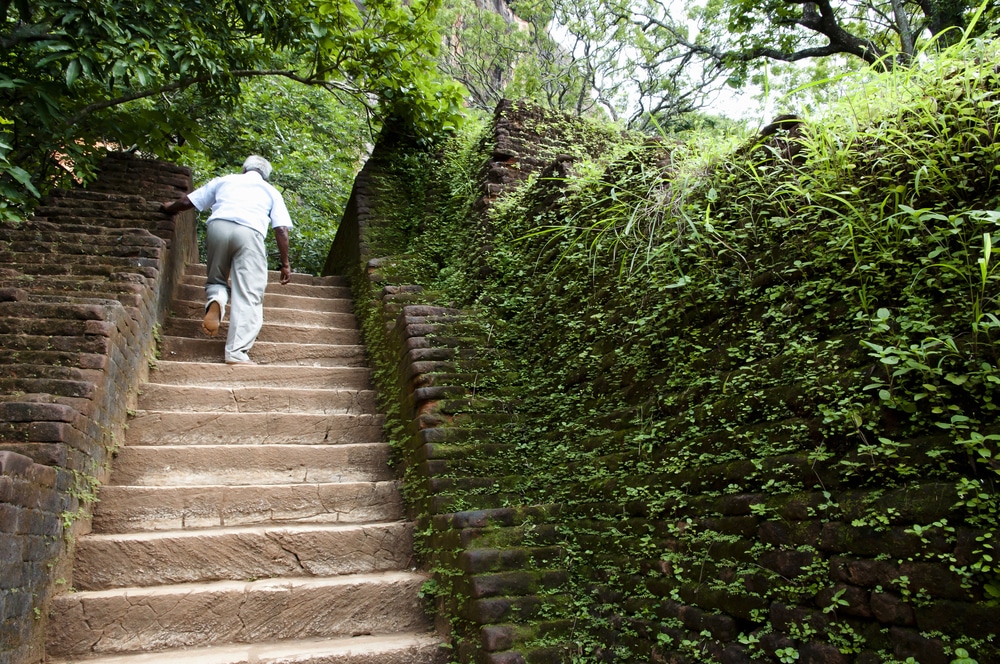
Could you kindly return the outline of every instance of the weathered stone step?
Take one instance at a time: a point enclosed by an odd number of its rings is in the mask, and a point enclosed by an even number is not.
[[[261,364],[273,364],[303,366],[366,366],[365,346],[354,344],[339,345],[329,344],[299,344],[261,341],[257,340],[251,352],[255,361]],[[171,336],[162,337],[159,354],[162,359],[168,361],[203,362],[220,362],[224,356],[225,337],[220,335],[214,338],[195,338]]]
[[[298,283],[310,285],[349,287],[349,281],[346,277],[337,275],[322,277],[318,277],[302,273],[293,272],[291,275],[291,283]],[[185,277],[197,277],[201,279],[201,282],[195,281],[191,283],[203,283],[207,273],[206,264],[188,264],[185,268]],[[280,271],[268,270],[268,276],[269,282],[278,282],[280,278]]]
[[[135,650],[152,651],[173,648],[279,640],[425,630],[428,626],[418,593],[426,577],[413,572],[388,572],[375,574],[353,575],[316,579],[283,579],[248,582],[235,581],[66,593],[53,599],[47,653],[63,657],[93,653],[120,653]]]
[[[400,633],[367,635],[348,638],[326,639],[306,639],[246,645],[236,645],[181,649],[142,654],[99,656],[85,659],[73,658],[73,662],[85,661],[89,664],[444,664],[449,661],[449,650],[442,647],[441,638],[429,632],[404,632]],[[69,664],[71,660],[49,660],[51,664]]]
[[[290,282],[284,285],[280,285],[280,273],[275,271],[269,271],[268,278],[267,292],[308,297],[319,297],[326,298],[330,297],[351,298],[349,287],[345,279],[329,278],[318,278],[307,275],[293,274]],[[179,281],[179,285],[192,286],[203,289],[206,279],[205,275],[184,274]]]
[[[152,233],[162,233],[165,239],[172,235],[169,231],[172,227],[168,220],[152,218],[148,213],[132,213],[121,211],[107,213],[95,211],[80,211],[80,214],[63,214],[38,217],[38,221],[70,227],[80,227],[100,225],[106,230],[128,233],[141,229],[145,229]]]
[[[327,389],[371,389],[370,369],[357,367],[327,367],[232,365],[221,364],[160,361],[150,375],[149,382],[178,385],[199,385],[205,387],[274,387],[308,389],[312,388]]]
[[[125,267],[102,264],[79,264],[69,261],[64,261],[41,263],[32,262],[28,259],[17,264],[19,273],[40,276],[57,276],[119,278],[126,274],[150,278],[155,278],[158,272],[155,268],[150,268],[133,265]]]
[[[121,229],[94,225],[92,218],[89,224],[81,224],[77,225],[54,223],[46,220],[47,215],[45,211],[53,211],[60,215],[71,208],[62,207],[55,210],[43,204],[35,208],[35,216],[25,221],[14,222],[8,221],[0,222],[0,228],[11,229],[21,233],[24,238],[33,237],[36,232],[60,232],[81,233],[87,235],[113,235],[117,237],[122,234]],[[69,201],[74,206],[80,206],[80,201]],[[120,203],[113,206],[121,208]]]
[[[19,275],[6,278],[0,278],[0,287],[29,287],[33,295],[44,295],[62,297],[112,299],[118,294],[139,294],[147,291],[147,280],[140,276],[137,283],[130,281],[114,281],[103,279],[93,279],[89,277],[69,277],[61,278],[45,276],[23,275]]]
[[[113,231],[108,228],[93,225],[93,219],[87,219],[85,223],[80,224],[72,229],[62,224],[57,225],[43,222],[37,222],[26,228],[14,228],[0,224],[0,241],[4,241],[13,250],[17,251],[19,246],[36,243],[40,246],[67,244],[94,249],[99,246],[115,246],[137,242],[144,245],[159,246],[162,242],[145,229],[133,228],[124,231],[117,229]]]
[[[104,485],[100,490],[98,503],[92,525],[95,531],[105,533],[211,528],[222,526],[283,523],[291,521],[317,523],[358,523],[396,520],[403,516],[402,502],[394,479],[376,482],[365,482],[278,484],[261,486],[223,486],[157,487]]]
[[[174,385],[154,383],[141,384],[137,408],[146,411],[162,411],[252,413],[346,414],[359,415],[376,413],[375,391],[371,390],[325,389],[302,389],[259,387],[207,387],[196,385]]]
[[[330,327],[356,327],[356,319],[353,315],[352,301],[345,299],[322,300],[332,305],[324,310],[316,310],[296,309],[280,307],[265,307],[264,318],[266,322],[289,325],[323,326]],[[202,319],[205,313],[204,298],[196,301],[174,299],[171,305],[171,315],[183,319]],[[226,315],[228,319],[229,311],[227,307]]]
[[[342,313],[346,303],[351,301],[348,296],[327,298],[299,296],[278,291],[276,292],[265,292],[263,303],[265,309],[275,309],[279,308],[292,309],[300,311],[310,311]],[[184,286],[184,293],[175,293],[175,302],[191,301],[204,303],[205,296],[204,289],[200,287]],[[265,311],[265,321],[268,315]]]
[[[124,257],[81,254],[75,254],[71,256],[64,254],[40,254],[33,252],[24,253],[14,252],[5,249],[0,252],[0,264],[9,265],[18,265],[20,269],[27,265],[64,265],[68,264],[79,265],[106,265],[118,268],[119,272],[131,272],[130,268],[141,268],[145,270],[158,270],[160,263],[157,258]]]
[[[13,241],[4,243],[4,250],[9,252],[24,253],[41,256],[48,254],[56,254],[64,256],[71,260],[76,256],[84,254],[101,256],[159,258],[162,247],[162,240],[147,233],[146,236],[130,236],[127,242],[85,243],[83,239],[70,241],[52,242]]]
[[[335,445],[229,445],[124,447],[119,450],[111,476],[111,484],[122,486],[190,486],[211,484],[238,485],[379,481],[393,479],[388,465],[389,445],[381,443]]]
[[[381,441],[384,416],[379,414],[226,413],[209,413],[166,411],[138,411],[130,421],[126,436],[126,446],[171,446],[194,447],[210,445],[251,446],[286,444],[305,446],[374,443]]]
[[[265,306],[290,306],[294,308],[307,308],[294,306],[297,300],[348,299],[353,296],[349,288],[338,286],[318,286],[290,283],[283,286],[279,283],[268,282],[265,293]],[[204,299],[204,285],[203,281],[197,285],[193,284],[178,284],[175,289],[174,294],[175,299],[196,301]],[[268,301],[267,294],[280,298],[297,298],[289,301],[293,305],[285,304],[277,304]]]
[[[411,523],[396,522],[375,524],[309,524],[248,526],[193,530],[115,534],[92,534],[78,539],[72,585],[78,590],[103,590],[113,588],[260,578],[333,576],[406,569],[411,562],[413,528]]]
[[[264,312],[264,323],[256,341],[287,343],[345,345],[358,345],[360,341],[360,334],[353,321],[340,327],[332,328],[316,326],[282,325],[268,322],[267,311]],[[190,338],[206,338],[202,330],[202,318],[192,319],[171,318],[167,320],[163,330],[164,334]],[[224,340],[228,332],[229,322],[228,315],[221,325],[215,338]],[[342,317],[353,316],[348,314],[335,314]]]

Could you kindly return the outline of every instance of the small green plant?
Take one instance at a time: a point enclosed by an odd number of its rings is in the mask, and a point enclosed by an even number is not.
[[[963,648],[956,648],[954,655],[955,655],[955,659],[951,660],[950,664],[978,664],[977,660],[971,657],[968,651]]]
[[[799,660],[799,652],[794,647],[786,647],[775,650],[775,655],[782,664],[791,664]]]

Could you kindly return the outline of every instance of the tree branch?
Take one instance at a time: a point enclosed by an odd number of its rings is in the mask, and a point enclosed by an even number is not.
[[[301,76],[289,71],[281,70],[234,70],[221,75],[206,75],[183,79],[151,89],[93,103],[81,108],[69,122],[70,126],[77,124],[93,112],[125,103],[173,91],[185,89],[193,85],[208,82],[216,78],[228,77],[245,78],[264,76],[278,76],[287,78],[304,84],[322,87],[331,92],[345,92],[357,98],[371,111],[371,106],[363,91],[356,87],[343,83],[321,79]]]

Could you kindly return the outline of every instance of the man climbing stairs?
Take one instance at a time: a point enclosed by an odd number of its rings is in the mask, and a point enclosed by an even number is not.
[[[71,590],[53,600],[47,650],[50,661],[139,662],[380,664],[438,664],[448,659],[424,612],[418,592],[426,577],[415,569],[412,556],[412,525],[403,521],[401,499],[387,462],[388,454],[347,290],[340,279],[294,275],[292,283],[281,287],[272,272],[265,300],[265,323],[251,354],[259,364],[227,366],[222,361],[226,325],[214,340],[201,336],[204,266],[189,266],[167,321],[159,359],[139,397],[138,408],[94,515],[93,532],[78,541]]]

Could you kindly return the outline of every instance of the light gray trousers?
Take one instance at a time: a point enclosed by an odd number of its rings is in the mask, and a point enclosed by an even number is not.
[[[247,353],[252,347],[263,323],[263,298],[267,282],[267,263],[263,236],[251,228],[227,220],[215,219],[207,224],[207,255],[206,310],[212,301],[220,302],[220,310],[224,315],[227,301],[230,305],[230,320],[225,350],[225,361],[249,361]]]

